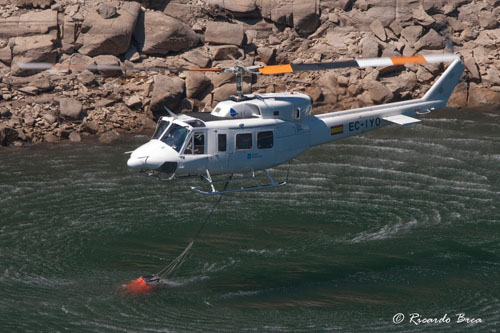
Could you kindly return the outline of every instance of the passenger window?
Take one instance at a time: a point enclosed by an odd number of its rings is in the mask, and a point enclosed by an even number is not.
[[[273,132],[271,131],[266,131],[264,132],[259,132],[257,135],[257,143],[258,149],[268,149],[273,147]]]
[[[236,137],[236,148],[239,149],[251,149],[252,147],[252,134],[250,133],[245,133],[243,134],[237,134]]]
[[[227,141],[226,134],[218,134],[218,151],[221,152],[225,152],[227,149]]]

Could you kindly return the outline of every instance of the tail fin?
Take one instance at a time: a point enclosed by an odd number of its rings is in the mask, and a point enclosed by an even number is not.
[[[424,96],[422,100],[441,102],[436,106],[437,108],[444,107],[455,87],[457,85],[464,70],[464,66],[463,66],[459,57],[457,55],[457,59],[452,62],[452,63]]]

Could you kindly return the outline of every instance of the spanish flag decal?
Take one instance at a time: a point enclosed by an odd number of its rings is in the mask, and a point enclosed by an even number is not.
[[[343,134],[344,132],[344,126],[342,123],[341,125],[333,126],[329,129],[331,129],[331,133],[332,137],[334,135]]]

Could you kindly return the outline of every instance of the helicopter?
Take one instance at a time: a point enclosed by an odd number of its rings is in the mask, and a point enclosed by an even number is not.
[[[200,186],[190,187],[194,192],[206,195],[218,195],[226,193],[259,190],[284,186],[288,181],[275,182],[268,170],[292,160],[312,147],[357,135],[392,124],[409,125],[419,122],[418,117],[445,106],[464,70],[461,57],[454,53],[390,57],[367,58],[317,63],[245,66],[237,61],[234,67],[217,68],[170,68],[166,67],[134,68],[129,66],[126,70],[206,71],[233,74],[236,78],[236,95],[218,103],[211,112],[191,112],[175,114],[164,106],[169,116],[160,117],[153,135],[149,141],[131,152],[126,165],[158,180],[167,180],[195,176],[204,179],[207,191]],[[451,63],[441,76],[421,98],[316,115],[312,114],[313,99],[306,94],[294,92],[242,94],[243,76],[248,75],[271,75],[310,71],[319,71],[353,67],[364,68],[381,66],[388,67],[414,64],[445,63]],[[241,186],[228,189],[228,184],[254,179],[260,170],[268,177],[269,183],[253,186]],[[19,65],[23,69],[67,68],[65,64],[25,63]],[[121,66],[87,65],[89,70],[124,70]],[[214,175],[229,176],[222,180],[213,180]],[[233,178],[233,174],[243,174],[238,178]],[[224,184],[222,189],[216,189],[220,184]]]
[[[165,108],[169,115],[160,118],[151,140],[131,152],[127,165],[130,169],[138,169],[153,177],[164,180],[192,176],[200,176],[210,188],[204,190],[199,186],[190,188],[197,193],[209,195],[267,189],[285,185],[287,181],[275,182],[268,170],[295,158],[311,147],[357,135],[392,124],[410,125],[420,121],[417,117],[445,106],[464,69],[459,54],[434,54],[429,55],[401,57],[369,58],[323,63],[257,66],[244,67],[240,64],[229,68],[194,68],[186,70],[231,73],[236,76],[237,95],[218,103],[211,112],[192,112],[176,114]],[[242,80],[244,75],[270,75],[315,70],[325,70],[352,67],[360,68],[442,62],[452,63],[422,98],[316,115],[312,115],[312,98],[304,93],[292,92],[256,94],[242,94]],[[227,183],[241,182],[255,177],[256,171],[263,171],[269,180],[267,184],[227,189]],[[226,180],[213,181],[213,175],[230,175]],[[233,178],[233,174],[250,174],[239,178]],[[215,189],[217,184],[226,184],[222,190]]]

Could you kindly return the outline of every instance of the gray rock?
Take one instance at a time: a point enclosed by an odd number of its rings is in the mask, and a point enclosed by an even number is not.
[[[59,100],[60,108],[60,115],[67,118],[73,119],[75,120],[80,118],[82,114],[83,110],[83,106],[82,105],[79,101],[73,99],[67,98],[63,98]]]
[[[43,138],[45,142],[52,143],[54,143],[59,141],[59,138],[53,134],[51,133],[47,133],[49,134],[45,134]]]
[[[495,29],[498,25],[498,21],[499,19],[490,11],[481,11],[480,14],[480,18],[479,22],[481,27],[485,29]]]
[[[420,7],[414,9],[413,12],[413,19],[418,23],[423,26],[428,27],[432,26],[435,22],[435,21],[431,16],[426,13],[422,5],[418,6]]]
[[[97,67],[98,72],[105,76],[105,77],[118,76],[122,74],[122,70],[113,69],[121,66],[120,60],[116,57],[112,55],[100,55],[95,57],[94,56],[93,60]]]
[[[360,42],[361,49],[361,53],[363,58],[369,58],[378,57],[379,55],[380,48],[380,44],[372,37],[364,37]]]
[[[376,81],[373,81],[369,84],[368,89],[369,95],[371,99],[375,104],[379,104],[384,103],[389,101],[393,98],[393,94],[385,85],[380,82]]]
[[[0,62],[1,62],[6,65],[10,66],[11,64],[12,56],[12,52],[10,46],[8,46],[8,45],[0,49]]]
[[[56,122],[57,119],[53,114],[49,113],[45,113],[42,118],[50,125],[51,125]]]
[[[194,98],[206,88],[210,85],[211,81],[207,76],[200,72],[188,72],[185,83],[186,83],[186,96],[189,98]]]
[[[424,29],[420,26],[416,25],[414,26],[409,26],[401,30],[401,36],[407,41],[411,44],[414,45],[422,35]]]
[[[100,128],[96,121],[89,120],[85,120],[84,123],[84,127],[86,131],[92,134],[99,132]]]
[[[53,2],[53,0],[16,0],[16,6],[19,7],[24,7],[43,8],[49,8]]]
[[[125,2],[118,11],[118,14],[115,18],[105,19],[98,14],[95,10],[88,13],[82,25],[81,32],[74,46],[80,53],[92,56],[107,54],[117,56],[124,53],[128,50],[133,32],[140,12],[140,4],[136,2]]]
[[[295,0],[293,4],[293,25],[295,29],[299,34],[304,35],[310,34],[314,32],[318,27],[320,23],[319,18],[319,0]]]
[[[81,137],[79,133],[75,131],[72,131],[69,135],[69,137],[68,137],[70,141],[75,142],[81,142]]]
[[[215,60],[229,60],[241,58],[243,55],[243,53],[237,46],[233,45],[217,45],[213,46],[210,46],[210,52],[212,55],[212,59]]]
[[[256,0],[233,0],[229,1],[223,0],[209,0],[207,1],[209,5],[216,5],[222,8],[224,8],[230,11],[240,13],[248,13],[252,12],[256,10]]]
[[[293,26],[293,8],[294,0],[261,0],[256,2],[257,7],[260,9],[261,14],[264,18],[272,21],[278,24],[290,26]]]
[[[469,77],[472,81],[477,82],[479,82],[481,78],[478,68],[478,67],[473,57],[466,57],[464,60],[464,65],[467,70],[469,73]]]
[[[21,69],[18,64],[29,62],[44,62],[55,63],[57,54],[54,48],[54,38],[50,35],[38,35],[40,36],[18,37],[14,38],[13,59],[11,69],[11,74],[13,75],[24,76],[34,74],[38,72],[37,70],[31,70]]]
[[[102,18],[107,19],[114,17],[115,15],[116,17],[117,11],[116,7],[113,6],[106,3],[100,3],[97,9],[97,11]]]
[[[208,66],[210,62],[210,58],[204,48],[197,48],[192,50],[191,50],[182,54],[181,56],[182,58],[190,63],[199,67],[206,67]]]
[[[118,133],[114,131],[109,131],[100,135],[98,140],[102,143],[111,143],[119,139],[120,136],[119,133]]]
[[[140,96],[139,96],[135,94],[133,95],[127,99],[126,99],[125,103],[128,107],[133,108],[139,107],[142,103]]]
[[[95,84],[96,83],[95,79],[95,75],[90,71],[88,70],[84,70],[84,71],[78,74],[77,77],[78,81],[85,85],[86,86],[90,86]]]
[[[415,49],[418,51],[422,49],[433,50],[439,50],[444,48],[445,44],[445,38],[439,34],[433,29],[430,29],[427,34],[422,37],[415,45]]]
[[[375,35],[378,38],[382,41],[386,41],[387,37],[384,27],[381,22],[377,19],[375,19],[375,20],[371,22],[370,27],[371,30]]]
[[[257,52],[262,62],[266,64],[266,65],[270,65],[274,62],[276,55],[276,50],[275,48],[265,47],[259,47],[257,50]]]
[[[244,30],[242,25],[237,24],[233,24],[221,22],[208,22],[206,29],[205,36],[205,42],[212,44],[229,44],[238,46],[242,46],[244,41]]]
[[[152,95],[151,106],[151,110],[154,116],[157,117],[166,113],[163,107],[163,105],[167,106],[170,110],[175,111],[178,105],[184,94],[185,90],[185,81],[177,77],[170,76],[164,75],[156,75],[154,78],[154,83]]]
[[[160,12],[147,11],[141,14],[134,32],[134,37],[143,53],[150,54],[166,54],[171,51],[178,51],[190,49],[198,45],[200,40],[197,34],[188,26],[179,20],[175,18],[166,15]]]

